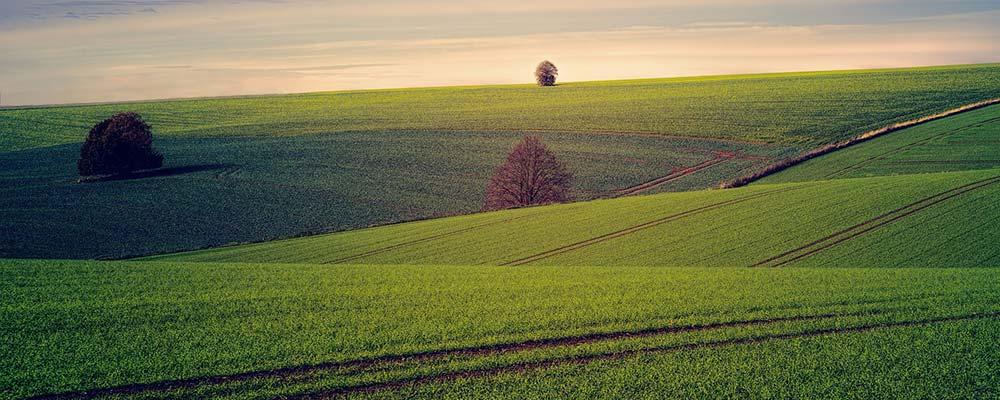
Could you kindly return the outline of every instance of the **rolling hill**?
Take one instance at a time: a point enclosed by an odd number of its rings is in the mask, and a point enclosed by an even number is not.
[[[856,177],[983,169],[1000,168],[1000,105],[995,105],[945,118],[891,133],[805,162],[757,181],[763,183],[795,182]]]
[[[220,248],[151,258],[164,260],[191,261],[397,264],[577,265],[632,266],[750,266],[923,267],[1000,266],[1000,248],[991,245],[999,231],[1000,208],[995,200],[1000,194],[1000,170],[971,171],[752,186],[747,188],[673,193],[522,209],[410,223],[250,245]]]
[[[723,268],[408,266],[137,262],[36,261],[0,261],[0,352],[0,398],[61,394],[44,398],[311,398],[329,396],[428,396],[437,389],[457,393],[459,397],[491,397],[495,393],[482,386],[498,383],[512,395],[536,393],[543,397],[566,384],[582,396],[602,382],[614,382],[639,370],[658,369],[646,390],[675,387],[672,382],[702,382],[707,390],[732,391],[731,384],[752,389],[785,378],[780,394],[823,394],[831,379],[868,382],[850,393],[861,396],[884,394],[888,389],[939,396],[951,393],[996,393],[995,333],[1000,326],[1000,274],[997,269],[909,269]],[[599,397],[620,397],[633,391],[610,385]],[[785,361],[812,370],[817,375],[788,371]],[[944,363],[938,358],[951,350],[963,354]],[[899,375],[912,378],[904,388],[897,385]],[[697,376],[707,368],[719,368],[716,375]]]
[[[81,142],[90,126],[116,112],[127,110],[140,112],[160,135],[192,137],[246,136],[279,136],[341,132],[426,131],[484,131],[631,132],[812,146],[827,143],[896,122],[994,97],[1000,87],[1000,64],[969,65],[878,70],[813,72],[567,83],[547,89],[526,85],[452,87],[315,93],[289,95],[10,109],[0,110],[0,151]]]
[[[75,145],[62,145],[0,154],[0,231],[9,233],[0,238],[0,257],[33,258],[119,258],[281,238],[310,233],[336,231],[425,218],[476,212],[481,208],[485,183],[520,135],[504,134],[394,132],[382,133],[239,138],[160,138],[155,145],[167,155],[166,168],[145,178],[77,184],[75,164],[80,149]],[[575,198],[582,200],[618,195],[618,191],[677,172],[675,178],[647,192],[696,188],[756,168],[790,153],[785,147],[634,135],[582,135],[547,133],[541,136],[575,176]],[[695,173],[687,173],[688,165],[706,166]]]
[[[750,186],[723,190],[695,190],[814,146],[998,93],[998,64],[899,70],[759,75],[569,84],[549,90],[515,86],[422,89],[131,103],[162,129],[156,143],[168,156],[168,169],[137,178],[78,185],[72,172],[77,137],[66,133],[122,105],[0,110],[0,127],[26,133],[0,139],[0,232],[0,257],[117,257],[273,238],[474,211],[488,171],[528,126],[539,133],[576,173],[578,198],[597,200],[424,220],[279,240],[151,256],[125,261],[0,259],[0,399],[265,398],[654,398],[660,395],[801,398],[831,397],[990,398],[1000,396],[1000,360],[995,339],[1000,333],[1000,166],[995,161],[998,105],[892,133],[798,165]],[[639,196],[616,197],[621,188],[674,174],[678,177]],[[554,117],[528,113],[550,103]]]
[[[516,139],[526,133],[540,134],[577,177],[575,195],[578,200],[618,196],[649,182],[660,183],[641,193],[704,189],[823,144],[885,125],[995,96],[1000,84],[999,64],[901,69],[749,75],[575,83],[550,88],[498,86],[409,89],[11,109],[0,110],[0,230],[15,232],[0,239],[0,257],[33,258],[120,258],[286,238],[479,211],[486,179]],[[166,155],[166,169],[140,178],[82,185],[74,182],[78,144],[91,124],[121,109],[138,111],[150,121],[157,135],[155,145]]]

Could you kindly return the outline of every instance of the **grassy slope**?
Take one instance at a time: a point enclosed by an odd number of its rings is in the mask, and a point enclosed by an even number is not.
[[[487,179],[519,136],[514,134],[434,133],[397,132],[242,138],[160,138],[156,146],[167,155],[167,167],[192,168],[185,174],[86,184],[75,184],[76,145],[65,145],[0,154],[0,233],[0,257],[69,258],[124,257],[288,237],[308,232],[329,232],[402,221],[478,211]],[[715,151],[728,150],[761,157],[753,160],[734,159],[659,188],[666,191],[703,187],[787,153],[779,147],[729,144],[701,140],[632,135],[582,135],[549,133],[542,136],[574,174],[578,199],[587,199],[663,176],[672,170],[712,159]]]
[[[995,168],[1000,166],[1000,105],[994,105],[899,131],[816,158],[757,181],[758,184],[807,181],[842,178]]]
[[[357,369],[330,368],[292,376],[265,377],[221,385],[205,385],[173,394],[180,396],[202,396],[238,393],[241,398],[264,397],[417,377],[460,370],[507,366],[566,357],[578,357],[779,334],[800,334],[838,327],[885,325],[947,317],[962,317],[999,311],[1000,275],[994,269],[712,269],[564,267],[348,266],[49,261],[0,261],[0,398],[258,370],[322,362],[584,334],[755,320],[761,322],[693,331],[620,338],[498,354],[467,354]],[[733,368],[739,365],[733,357],[696,352],[684,354]],[[780,378],[785,373],[777,355],[761,374]],[[973,340],[977,346],[990,345],[993,335],[956,338],[958,345]],[[814,316],[803,320],[780,322],[775,317]],[[836,342],[817,339],[842,356]],[[977,368],[987,368],[979,358],[967,361]],[[906,330],[922,338],[919,326]]]
[[[999,233],[1000,206],[995,200],[1000,193],[1000,170],[978,171],[854,179],[775,185],[757,185],[747,188],[666,194],[524,209],[426,221],[326,235],[164,256],[160,259],[192,261],[397,263],[418,264],[502,264],[666,218],[664,223],[538,260],[534,264],[580,265],[749,266],[840,232],[847,232],[765,265],[780,266],[895,267],[969,267],[1000,266],[1000,249],[993,245]],[[789,259],[818,248],[817,252],[806,257]],[[730,201],[738,201],[705,210],[709,206]],[[961,188],[979,181],[983,185]]]
[[[769,145],[646,135],[584,135],[552,133],[544,136],[578,176],[578,199],[587,199],[696,165],[724,151],[743,155],[656,188],[653,192],[701,189],[744,174],[818,143],[827,142],[882,125],[995,95],[1000,85],[1000,64],[913,69],[752,75],[576,83],[545,89],[527,86],[458,87],[319,93],[295,95],[0,110],[0,223],[0,229],[15,234],[0,238],[0,257],[57,258],[125,257],[274,239],[477,211],[487,176],[518,135],[505,130],[636,131],[685,136],[777,142]],[[96,120],[122,109],[138,110],[152,122],[168,166],[197,172],[179,175],[87,185],[73,184],[76,144]]]
[[[330,132],[406,130],[481,130],[625,131],[810,145],[830,142],[881,126],[995,96],[1000,88],[1000,64],[884,70],[726,76],[573,83],[542,89],[526,85],[431,88],[318,93],[240,98],[206,99],[0,110],[0,151],[80,142],[91,125],[117,111],[132,110],[142,113],[161,135],[212,136],[227,135],[289,135]]]
[[[454,398],[517,399],[584,398],[590,399],[731,398],[825,398],[831,399],[870,398],[994,398],[1000,395],[1000,356],[994,344],[984,338],[1000,336],[1000,321],[987,320],[952,322],[919,327],[889,328],[867,332],[843,334],[656,354],[646,354],[582,365],[567,365],[524,374],[504,374],[500,376],[421,386],[354,397],[362,398],[450,399]]]

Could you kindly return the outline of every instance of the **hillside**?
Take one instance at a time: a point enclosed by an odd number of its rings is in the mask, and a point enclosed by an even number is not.
[[[615,382],[628,370],[657,370],[645,390],[672,389],[679,381],[727,394],[735,386],[757,388],[776,379],[787,396],[826,394],[829,381],[868,382],[849,394],[874,398],[888,390],[937,396],[995,393],[1000,274],[997,269],[836,269],[660,268],[314,265],[0,260],[0,336],[4,341],[0,363],[0,399],[66,392],[65,398],[259,398],[342,395],[433,396],[429,390],[461,393],[458,397],[493,397],[482,385],[495,384],[510,396],[534,394],[545,397],[564,385],[584,397],[617,397],[640,388],[612,388],[591,394],[593,382]],[[811,373],[789,371],[787,365],[801,366]],[[949,351],[961,352],[961,357],[938,358]],[[895,385],[901,375],[909,378],[905,387]]]
[[[1000,168],[1000,105],[995,105],[945,118],[877,137],[873,139],[805,162],[757,181],[758,184],[767,183],[795,182],[856,177]]]
[[[217,136],[277,136],[356,131],[375,132],[408,130],[431,131],[522,131],[635,132],[811,146],[842,139],[870,129],[996,96],[1000,88],[1000,64],[896,69],[723,76],[572,83],[542,89],[527,85],[460,87],[334,92],[236,98],[200,99],[0,110],[0,152],[82,141],[89,127],[117,111],[129,110],[141,113],[160,135],[192,137]]]
[[[167,101],[0,110],[0,230],[15,233],[0,239],[0,258],[121,258],[340,231],[479,211],[487,178],[515,141],[527,132],[541,135],[575,176],[575,200],[616,197],[648,182],[658,183],[641,194],[702,189],[747,174],[816,146],[877,127],[993,96],[1000,90],[1000,64],[905,69],[750,75],[576,83],[549,88],[522,86],[487,86],[318,93],[297,95]],[[166,157],[166,169],[134,179],[80,185],[74,181],[79,142],[93,122],[122,109],[138,110],[150,121],[157,135],[154,144]]]
[[[31,258],[116,258],[195,249],[234,243],[270,240],[303,234],[344,230],[409,220],[476,212],[482,207],[484,189],[489,176],[520,136],[515,134],[396,132],[245,138],[161,138],[155,146],[167,156],[165,170],[144,178],[83,184],[76,183],[77,145],[63,145],[0,154],[0,231],[9,233],[0,239],[0,257]],[[574,196],[580,200],[617,195],[617,191],[680,171],[673,180],[648,191],[697,189],[790,154],[784,147],[635,135],[581,135],[548,133],[541,136],[574,175]],[[691,174],[684,171],[690,165],[709,166]]]
[[[991,170],[835,180],[665,194],[523,209],[411,223],[318,236],[163,256],[154,259],[191,261],[345,263],[385,264],[594,265],[707,266],[968,267],[1000,266],[1000,248],[993,246],[1000,220],[1000,170]]]

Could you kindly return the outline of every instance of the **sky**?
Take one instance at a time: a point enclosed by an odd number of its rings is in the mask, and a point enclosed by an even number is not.
[[[576,1],[369,0],[0,0],[0,105],[46,104],[445,85],[531,83],[536,63],[547,58],[560,68],[560,81],[572,81],[742,73],[1000,62],[1000,0],[797,0],[694,0]]]

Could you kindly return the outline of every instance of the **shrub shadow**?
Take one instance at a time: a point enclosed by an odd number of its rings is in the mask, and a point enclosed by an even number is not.
[[[82,177],[77,181],[80,183],[88,183],[138,179],[178,175],[206,171],[230,168],[236,166],[233,164],[217,163],[215,164],[206,164],[182,166],[147,170],[136,171],[122,174],[95,176]]]

